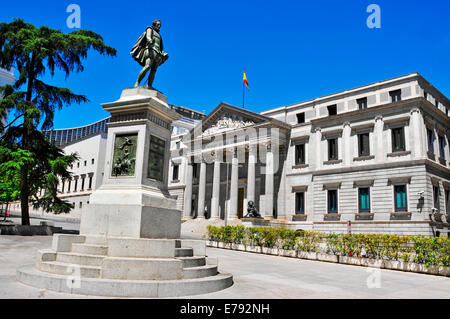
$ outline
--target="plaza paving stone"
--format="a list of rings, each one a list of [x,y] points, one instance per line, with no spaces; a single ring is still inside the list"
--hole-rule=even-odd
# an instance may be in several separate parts
[[[232,273],[234,277],[234,285],[227,289],[214,293],[184,297],[189,299],[198,298],[222,298],[226,299],[265,298],[285,299],[292,298],[302,299],[311,298],[418,298],[422,299],[433,298],[450,299],[450,278],[430,275],[386,270],[379,270],[380,278],[380,288],[369,288],[367,282],[372,273],[368,268],[362,267],[306,260],[213,248],[207,248],[207,255],[211,258],[216,258],[219,265],[219,271]],[[92,298],[92,296],[85,296],[64,294],[38,289],[24,285],[16,281],[15,277],[16,269],[21,266],[34,263],[37,249],[50,248],[52,236],[44,236],[23,237],[19,236],[0,236],[0,298]],[[196,237],[191,234],[183,234],[183,237]]]

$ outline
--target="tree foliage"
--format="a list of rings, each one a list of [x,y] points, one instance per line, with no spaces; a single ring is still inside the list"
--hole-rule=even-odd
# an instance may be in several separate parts
[[[66,105],[82,103],[88,101],[86,96],[73,93],[69,88],[60,88],[44,82],[42,78],[48,71],[52,77],[57,70],[62,71],[67,78],[72,72],[80,72],[84,70],[83,62],[91,49],[103,55],[116,56],[116,50],[104,43],[101,36],[91,31],[85,30],[79,30],[66,34],[60,31],[44,26],[38,28],[20,19],[15,19],[10,23],[0,23],[0,67],[8,69],[14,66],[20,74],[14,84],[0,87],[0,95],[4,96],[0,101],[0,116],[8,112],[14,114],[14,119],[6,125],[0,124],[0,130],[3,134],[1,142],[2,146],[16,153],[20,150],[30,152],[33,162],[25,161],[20,165],[20,189],[22,216],[22,224],[29,225],[29,219],[28,206],[30,198],[35,207],[43,207],[46,211],[65,212],[70,211],[70,205],[57,197],[57,190],[58,180],[71,177],[66,167],[76,159],[75,154],[67,155],[46,140],[39,129],[45,130],[53,127],[54,112]],[[43,197],[37,198],[36,194],[41,189],[45,190]]]
[[[18,199],[20,195],[20,170],[21,166],[28,162],[32,162],[31,153],[20,149],[16,151],[12,151],[8,148],[0,146],[0,203],[5,204],[6,208],[8,204]]]

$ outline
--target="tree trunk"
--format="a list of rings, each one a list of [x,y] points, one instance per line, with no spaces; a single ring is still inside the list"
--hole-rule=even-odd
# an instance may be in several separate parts
[[[28,173],[29,169],[27,164],[21,167],[21,182],[20,186],[21,192],[21,209],[22,225],[30,225],[29,214],[29,200],[28,177]],[[34,83],[34,73],[33,73],[35,61],[35,55],[33,51],[30,63],[27,68],[28,74],[28,81],[27,86],[26,101],[32,102],[32,91]],[[28,117],[25,111],[24,120],[24,134],[22,140],[22,145],[24,150],[29,150],[28,125],[30,125]]]

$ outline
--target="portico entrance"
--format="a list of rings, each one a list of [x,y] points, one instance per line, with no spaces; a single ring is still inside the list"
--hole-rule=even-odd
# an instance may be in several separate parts
[[[277,198],[281,171],[279,163],[280,156],[286,158],[281,153],[286,152],[290,128],[287,124],[271,118],[223,103],[221,103],[201,124],[183,138],[183,143],[186,147],[184,155],[186,159],[186,174],[184,179],[186,183],[184,197],[185,203],[190,203],[193,198],[197,197],[194,209],[185,204],[184,218],[200,217],[207,208],[209,218],[239,219],[246,215],[247,202],[251,200],[264,218],[277,218]]]

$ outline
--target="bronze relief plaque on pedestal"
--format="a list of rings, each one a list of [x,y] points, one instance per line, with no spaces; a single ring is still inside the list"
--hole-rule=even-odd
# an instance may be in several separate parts
[[[164,165],[165,151],[165,147],[166,141],[153,135],[151,135],[150,138],[149,163],[148,161],[148,178],[154,179],[163,182],[164,180]]]
[[[132,134],[124,134],[115,136],[112,170],[111,175],[116,177],[121,176],[134,176],[135,170],[135,163],[137,143],[137,133]]]

